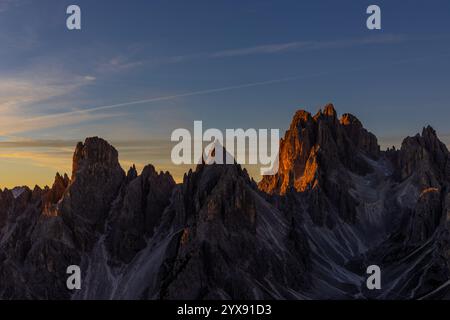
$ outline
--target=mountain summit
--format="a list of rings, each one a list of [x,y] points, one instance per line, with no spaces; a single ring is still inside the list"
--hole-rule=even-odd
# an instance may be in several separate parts
[[[366,158],[377,159],[381,153],[375,136],[367,131],[356,117],[350,114],[345,114],[338,120],[334,105],[330,104],[313,116],[308,112],[301,110],[296,112],[289,128],[281,142],[280,151],[280,165],[278,174],[274,176],[265,176],[259,185],[260,189],[268,193],[284,194],[291,188],[299,192],[316,187],[320,184],[321,177],[329,171],[340,167],[347,168],[358,173],[365,173],[370,170]]]

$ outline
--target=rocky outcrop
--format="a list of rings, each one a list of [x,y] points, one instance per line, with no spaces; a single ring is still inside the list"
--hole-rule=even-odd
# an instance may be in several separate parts
[[[58,172],[55,177],[55,180],[51,188],[44,195],[42,200],[43,202],[43,214],[50,216],[54,216],[58,214],[57,207],[58,202],[62,199],[64,193],[68,187],[70,182],[69,177],[65,173],[62,177]]]
[[[289,192],[308,193],[309,201],[312,205],[312,218],[320,224],[333,224],[333,220],[327,213],[335,205],[340,216],[349,222],[354,222],[357,218],[355,209],[358,205],[358,200],[348,192],[352,187],[349,173],[362,174],[369,173],[371,169],[366,158],[377,159],[380,153],[376,137],[364,129],[358,119],[349,114],[345,114],[339,121],[334,106],[330,104],[313,116],[305,111],[301,110],[296,113],[286,134],[280,145],[279,170],[275,176],[265,176],[259,184],[260,190],[273,195],[284,195]]]
[[[375,159],[377,159],[380,155],[380,148],[377,139],[375,135],[369,132],[364,128],[363,128],[362,124],[354,115],[346,113],[341,116],[340,122],[347,134],[353,142],[356,148],[357,149],[362,151],[366,154]]]
[[[445,225],[446,213],[446,198],[448,197],[450,185],[450,177],[448,169],[450,161],[450,154],[446,147],[439,139],[434,129],[429,126],[422,129],[422,134],[418,134],[413,137],[407,137],[403,142],[400,150],[391,149],[386,152],[386,156],[391,160],[395,168],[394,175],[399,182],[410,186],[410,192],[402,198],[408,199],[410,213],[409,226],[406,231],[408,243],[413,244],[417,244],[422,243],[433,236],[439,229]]]
[[[280,145],[280,167],[277,175],[264,177],[259,185],[262,190],[268,193],[284,194],[291,188],[299,192],[313,188],[320,184],[320,176],[327,171],[335,170],[342,166],[357,172],[363,173],[369,170],[363,155],[376,159],[380,153],[376,137],[363,128],[358,119],[350,114],[345,114],[339,121],[334,107],[330,104],[320,111],[313,118],[309,112],[301,110],[296,113],[286,134]]]
[[[421,191],[415,207],[413,211],[413,216],[411,220],[410,234],[408,240],[413,243],[422,243],[433,236],[437,228],[441,225],[441,221],[443,213],[443,205],[441,197],[441,190],[437,188],[428,188]]]
[[[434,130],[429,126],[424,128],[421,135],[417,134],[416,136],[407,138],[403,141],[401,149],[399,153],[397,165],[400,180],[402,180],[414,175],[416,180],[423,188],[432,187],[439,187],[442,182],[450,180],[449,167],[449,153],[446,147],[438,138]]]
[[[30,190],[26,188],[10,205],[8,220],[0,242],[0,277],[2,281],[0,296],[8,298],[68,298],[71,293],[66,286],[65,280],[67,276],[66,270],[69,265],[80,264],[83,252],[90,249],[95,241],[97,231],[103,227],[110,207],[124,178],[124,174],[119,164],[117,151],[104,140],[97,138],[88,138],[84,144],[78,143],[74,156],[74,168],[70,182],[68,177],[57,174],[52,188]]]
[[[62,222],[61,217],[49,217],[43,214],[43,199],[49,191],[37,187],[33,190],[25,188],[21,194],[13,200],[9,210],[8,218],[5,226],[0,234],[0,296],[9,299],[27,299],[48,298],[52,297],[60,299],[68,298],[70,293],[65,286],[65,272],[68,265],[79,262],[78,253],[70,244],[70,234]]]
[[[13,196],[12,192],[6,189],[3,192],[0,188],[0,230],[4,227],[7,220],[10,209],[14,200],[14,196]]]
[[[107,247],[113,258],[117,259],[125,263],[129,263],[136,254],[146,246],[146,240],[154,235],[155,228],[159,226],[164,209],[169,205],[172,192],[175,186],[175,183],[171,175],[167,172],[157,173],[154,167],[150,165],[144,168],[141,175],[137,176],[136,168],[131,168],[127,176],[129,183],[125,186],[121,196],[116,201],[111,211],[111,216],[109,222],[109,228],[107,238]]]
[[[58,208],[58,215],[61,215],[64,221],[73,231],[73,235],[77,244],[83,251],[90,250],[96,238],[96,232],[102,231],[112,203],[118,195],[119,190],[125,178],[125,174],[119,163],[117,150],[102,139],[96,137],[86,139],[85,143],[78,143],[73,158],[73,168],[71,182]]]
[[[175,192],[173,202],[165,213],[167,219],[165,223],[175,227],[179,230],[179,238],[177,247],[173,252],[164,275],[160,295],[163,299],[230,299],[295,298],[293,292],[307,286],[307,281],[304,275],[307,269],[307,262],[308,251],[306,242],[298,241],[295,248],[289,237],[289,230],[286,226],[287,222],[281,213],[270,207],[258,194],[246,171],[241,169],[238,165],[203,165],[198,166],[194,172],[189,172],[185,177],[182,185]],[[291,270],[281,273],[276,270]]]

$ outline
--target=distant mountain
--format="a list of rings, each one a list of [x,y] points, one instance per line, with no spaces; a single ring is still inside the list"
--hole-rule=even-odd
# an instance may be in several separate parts
[[[424,128],[422,134],[406,138],[399,150],[380,151],[376,137],[365,129],[355,116],[346,113],[339,119],[333,105],[328,105],[314,116],[305,111],[297,111],[280,145],[280,170],[275,176],[266,176],[257,185],[239,165],[201,165],[185,174],[183,183],[177,185],[168,172],[158,172],[149,164],[139,176],[134,166],[125,173],[120,166],[116,149],[100,138],[89,138],[76,146],[71,177],[57,174],[52,188],[22,188],[0,191],[0,298],[5,299],[385,299],[450,299],[450,153],[431,127]],[[82,269],[82,290],[69,291],[66,287],[66,267],[75,264]],[[374,264],[380,266],[382,273],[382,289],[369,291],[366,286],[366,267]]]

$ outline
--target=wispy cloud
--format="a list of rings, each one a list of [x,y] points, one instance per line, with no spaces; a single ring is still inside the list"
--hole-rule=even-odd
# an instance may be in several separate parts
[[[293,81],[315,77],[323,76],[332,73],[327,71],[313,74],[306,74],[282,78],[263,81],[246,83],[210,89],[187,92],[178,94],[155,97],[139,100],[129,101],[121,103],[78,109],[65,112],[42,115],[43,116],[30,117],[22,120],[22,124],[28,124],[32,125],[38,123],[47,123],[51,124],[54,120],[59,119],[63,121],[83,121],[83,116],[88,117],[93,113],[104,111],[103,117],[109,115],[108,111],[136,105],[165,101],[194,96],[204,95],[241,89],[268,85],[273,84]],[[447,57],[449,55],[441,55],[439,56],[418,57],[418,58],[393,61],[387,65],[391,66],[425,60]],[[332,72],[352,72],[371,69],[373,66],[364,66],[362,67],[356,67],[352,69],[346,68],[348,69]]]
[[[50,83],[37,77],[33,80],[21,81],[0,78],[0,110],[3,114],[0,124],[0,135],[10,135],[26,131],[30,131],[41,128],[48,128],[117,116],[108,111],[137,105],[170,100],[187,97],[210,94],[291,81],[323,75],[324,73],[301,75],[264,81],[244,83],[222,87],[170,95],[160,96],[120,103],[73,109],[63,112],[56,112],[24,117],[23,106],[43,101],[52,97],[62,96],[81,87],[97,80],[97,74],[88,74],[83,76],[75,77],[76,81],[68,84],[60,84],[54,80]],[[268,54],[291,51],[315,50],[360,45],[402,42],[406,39],[402,36],[392,35],[384,35],[352,39],[323,41],[289,42],[288,43],[270,44],[220,51],[211,53],[172,57],[166,58],[173,63],[178,63],[202,57],[211,59],[258,54]],[[95,71],[100,75],[115,70],[123,70],[144,64],[143,61],[127,58],[123,55],[119,55],[108,60]],[[17,110],[17,106],[21,106],[21,110]]]
[[[83,77],[85,78],[84,79],[87,81],[95,81],[96,79],[96,77],[95,76],[87,75]]]
[[[89,121],[101,120],[120,117],[124,116],[124,113],[118,112],[111,112],[111,110],[147,103],[158,102],[199,95],[209,94],[231,90],[268,84],[292,80],[294,78],[287,78],[260,82],[256,82],[226,87],[205,90],[195,91],[179,94],[156,97],[137,101],[129,101],[122,103],[99,106],[95,107],[74,109],[69,111],[56,113],[49,113],[40,115],[24,117],[23,113],[20,108],[16,110],[10,106],[5,107],[5,111],[0,119],[0,136],[9,137],[37,130],[66,126],[81,123],[85,123]]]
[[[267,44],[249,47],[226,50],[216,52],[209,55],[210,57],[215,58],[242,56],[258,54],[269,54],[293,51],[298,52],[314,50],[351,47],[352,46],[375,44],[386,44],[402,42],[407,39],[401,35],[380,35],[382,36],[377,36],[349,39],[345,39],[325,41],[296,41],[283,43]]]
[[[44,73],[35,70],[31,70],[25,74],[4,75],[0,77],[0,112],[2,116],[0,118],[0,135],[4,136],[13,135],[20,132],[30,131],[38,129],[66,125],[79,122],[112,117],[117,115],[109,114],[97,115],[81,112],[77,112],[75,117],[66,118],[62,117],[56,117],[37,119],[29,121],[33,114],[40,113],[55,112],[51,110],[45,110],[41,108],[35,108],[39,104],[45,104],[51,100],[66,102],[65,97],[90,84],[96,80],[96,77],[91,75],[81,76],[68,76],[64,71],[53,73],[52,72]],[[51,119],[56,120],[52,122]]]
[[[62,127],[85,122],[120,117],[124,114],[114,113],[115,114],[107,113],[94,114],[87,112],[77,112],[68,116],[64,114],[50,117],[45,117],[45,116],[37,118],[25,119],[20,115],[5,116],[0,119],[0,136],[9,136],[27,132],[49,128]]]
[[[0,78],[0,111],[4,116],[14,112],[18,109],[30,104],[46,100],[54,97],[63,95],[75,89],[79,84],[60,84],[50,83],[44,79],[28,80],[30,79],[13,78],[8,77],[4,78]]]
[[[404,35],[386,34],[366,37],[331,40],[307,41],[294,41],[279,43],[268,43],[245,47],[226,49],[213,52],[191,54],[185,55],[170,56],[150,59],[133,63],[129,62],[127,65],[133,66],[174,64],[192,61],[202,59],[215,59],[235,57],[255,55],[266,55],[290,52],[302,52],[318,50],[346,48],[351,47],[358,46],[384,44],[394,44],[409,40]]]
[[[5,117],[0,120],[0,136],[4,135],[21,132],[30,131],[41,128],[49,128],[88,121],[122,116],[124,114],[110,113],[110,110],[138,105],[177,99],[187,97],[203,95],[261,86],[298,80],[327,75],[332,72],[321,72],[313,74],[307,74],[256,82],[252,82],[210,89],[189,92],[178,94],[155,97],[150,98],[100,106],[83,108],[57,113],[52,113],[25,118],[21,117]],[[431,59],[436,59],[449,56],[447,55],[421,57],[396,61],[384,65],[391,66]],[[371,66],[364,66],[362,67],[356,67],[352,69],[339,70],[331,73],[353,72],[364,70],[370,70]]]
[[[103,74],[108,73],[114,73],[129,70],[143,65],[146,62],[139,60],[134,59],[125,55],[117,55],[101,63],[96,67],[96,71]]]
[[[298,50],[303,49],[310,48],[314,45],[314,42],[290,42],[286,43],[268,44],[242,48],[226,50],[216,52],[208,55],[213,58],[228,57],[249,55],[258,54],[267,54],[276,53],[293,50]]]
[[[68,172],[70,168],[71,164],[70,159],[72,155],[71,151],[57,154],[51,151],[47,150],[42,152],[20,151],[8,152],[0,151],[0,159],[6,159],[19,160],[17,159],[26,160],[32,160],[33,165],[43,167],[51,168],[57,171],[61,171]]]
[[[268,43],[252,46],[235,48],[220,50],[212,52],[195,53],[184,55],[180,55],[157,57],[141,60],[134,60],[130,57],[123,55],[117,56],[112,58],[106,62],[101,63],[98,67],[99,72],[112,71],[119,71],[129,69],[136,67],[150,67],[184,63],[204,59],[216,59],[257,55],[266,55],[291,52],[302,52],[318,50],[335,49],[352,47],[357,46],[371,45],[394,44],[409,40],[404,35],[384,34],[365,37],[332,40],[304,41],[294,41],[279,43]]]
[[[34,148],[41,148],[74,149],[79,140],[67,139],[41,139],[21,138],[17,138],[14,140],[0,141],[0,149]],[[169,139],[165,139],[151,138],[153,139],[129,140],[113,140],[109,141],[116,147],[126,150],[155,150],[167,148],[171,143]]]

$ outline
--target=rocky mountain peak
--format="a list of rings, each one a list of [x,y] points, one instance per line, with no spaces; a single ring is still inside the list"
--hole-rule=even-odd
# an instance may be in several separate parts
[[[326,116],[329,117],[335,118],[337,117],[337,113],[335,109],[333,104],[329,103],[324,108],[322,113]]]
[[[228,221],[237,219],[236,223],[240,225],[243,219],[249,218],[247,214],[252,215],[251,210],[240,217],[233,216],[235,213],[235,207],[239,207],[238,211],[251,207],[251,202],[245,204],[244,189],[252,189],[256,187],[251,180],[246,169],[244,169],[238,164],[207,164],[203,163],[196,166],[194,171],[190,170],[184,177],[182,188],[183,197],[190,199],[185,210],[186,214],[186,219],[192,219],[195,212],[199,212],[199,207],[205,207],[201,214],[205,214],[209,220],[215,219]],[[224,156],[227,153],[225,148],[221,146],[216,146],[216,148],[222,148]],[[224,199],[232,199],[229,201]]]
[[[238,297],[242,299],[266,294],[264,288],[267,281],[279,283],[287,282],[293,284],[301,281],[306,263],[297,258],[296,252],[303,249],[303,243],[296,248],[288,247],[287,235],[280,231],[279,225],[284,218],[279,211],[274,211],[264,201],[249,178],[247,172],[239,165],[201,164],[184,176],[183,184],[175,189],[170,206],[165,211],[166,230],[174,228],[181,231],[177,236],[178,246],[172,246],[173,252],[168,261],[169,269],[168,280],[161,291],[161,297],[165,299],[184,299],[193,296],[205,299],[216,299],[222,297]],[[272,270],[280,270],[280,268],[291,268],[297,272],[287,277],[273,277]],[[251,291],[239,289],[248,286],[254,287]],[[190,285],[186,286],[186,277]],[[251,284],[254,280],[258,279],[257,283]],[[194,270],[203,270],[200,273]]]
[[[413,175],[419,180],[423,188],[439,186],[443,180],[450,181],[450,156],[447,147],[439,139],[435,131],[431,126],[423,127],[422,134],[418,134],[413,137],[408,137],[403,140],[401,148],[399,152],[396,164],[399,172],[399,178],[403,180]]]
[[[139,250],[146,246],[146,237],[152,237],[156,228],[159,224],[164,210],[170,202],[172,192],[176,185],[171,175],[167,172],[157,172],[154,166],[148,165],[143,168],[142,174],[130,180],[136,170],[134,166],[129,170],[133,172],[127,176],[128,183],[124,186],[116,204],[112,207],[109,222],[111,228],[106,240],[107,246],[113,258],[117,261],[129,262]]]
[[[280,144],[280,167],[277,175],[264,177],[259,185],[262,190],[269,193],[276,193],[285,194],[290,187],[299,192],[318,185],[318,179],[328,171],[336,169],[341,165],[357,172],[364,172],[368,169],[362,155],[377,159],[380,152],[376,137],[365,129],[357,118],[350,114],[344,114],[340,120],[337,119],[337,112],[332,104],[328,104],[313,117],[307,111],[301,110],[296,112],[289,128]]]
[[[84,143],[80,142],[77,145],[73,157],[73,161],[72,180],[74,180],[78,171],[88,167],[100,166],[113,168],[120,166],[118,159],[118,154],[117,150],[106,141],[100,138],[96,137],[89,137],[91,138],[86,138]]]
[[[116,197],[126,177],[124,172],[119,163],[117,150],[106,141],[97,137],[86,138],[84,143],[79,142],[76,147],[73,157],[73,162],[72,177],[70,185],[65,193],[58,210],[65,221],[75,229],[74,234],[79,245],[84,249],[89,248],[93,243],[96,230],[101,230],[104,226],[106,218],[111,207],[111,204]]]
[[[363,127],[362,124],[359,119],[355,116],[349,113],[346,113],[342,115],[340,119],[340,123],[345,126],[350,126],[354,128],[360,129]]]
[[[290,128],[292,129],[295,127],[301,127],[308,123],[312,122],[313,120],[311,113],[308,112],[304,110],[298,110],[294,115],[293,119],[291,123]]]
[[[43,196],[43,214],[50,216],[57,215],[57,209],[56,205],[63,196],[70,183],[70,180],[67,174],[61,175],[57,171],[54,182],[52,186]]]
[[[128,182],[134,180],[138,175],[137,169],[136,168],[134,164],[128,169],[126,177]]]
[[[364,152],[369,157],[377,159],[380,155],[380,148],[376,136],[365,129],[359,119],[352,114],[346,113],[341,116],[340,123],[346,132],[349,138],[357,148]]]
[[[429,125],[425,126],[427,127],[423,127],[422,132],[422,137],[432,137],[433,139],[437,139],[437,135],[435,130]]]

